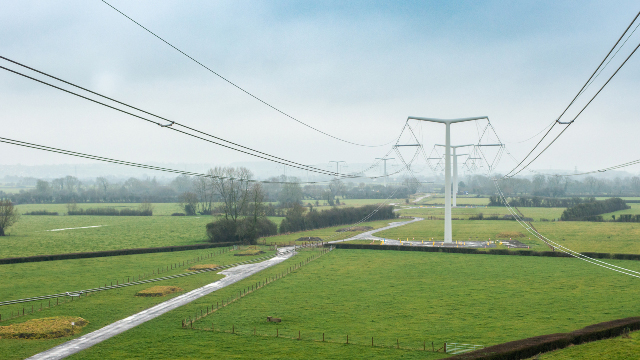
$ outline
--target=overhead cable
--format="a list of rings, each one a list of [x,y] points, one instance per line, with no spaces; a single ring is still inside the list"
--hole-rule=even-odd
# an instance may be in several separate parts
[[[214,144],[260,158],[281,164],[328,175],[339,176],[345,176],[345,175],[309,166],[275,156],[235,143],[179,123],[127,104],[85,88],[32,68],[2,56],[1,58],[70,85],[109,100],[172,123],[167,125],[161,123],[119,108],[74,92],[35,78],[0,65],[0,69],[5,70],[56,89],[106,107],[174,131],[182,133]],[[174,124],[206,136],[225,142],[231,145],[222,144],[169,126]],[[246,151],[232,147],[234,146],[247,150]],[[256,154],[250,153],[255,152]],[[274,159],[266,158],[269,157]]]
[[[573,119],[567,122],[561,122],[560,120],[568,110],[575,102],[589,85],[592,80],[601,68],[607,59],[618,45],[621,39],[623,39],[625,35],[640,15],[640,11],[633,19],[614,45],[588,79],[566,108],[554,122],[545,134],[529,153],[510,171],[503,178],[512,177],[516,175],[526,168],[532,163],[553,144],[580,115],[591,103],[595,98],[604,88],[618,72],[635,52],[640,45],[639,43],[631,53],[605,83],[598,91],[578,113]],[[531,155],[549,134],[557,124],[567,125],[536,157],[521,168],[521,169],[514,173]]]
[[[134,167],[183,175],[200,177],[213,178],[225,180],[234,178],[185,171],[137,163],[103,157],[77,152],[36,144],[0,137],[0,142],[23,147],[71,156],[127,166]],[[329,183],[332,181],[312,181],[302,182],[280,181],[256,180],[243,180],[243,181],[255,183],[293,184],[316,184]],[[404,167],[398,171],[387,175],[388,176],[394,175],[404,170]],[[367,177],[373,179],[384,177],[384,176]]]
[[[543,242],[552,244],[554,248],[568,255],[603,268],[627,275],[637,278],[640,278],[640,272],[621,267],[596,259],[587,256],[578,252],[574,251],[551,240],[541,234],[535,229],[524,221],[515,210],[512,209],[505,196],[498,184],[498,179],[493,179],[497,190],[505,206],[517,222],[530,233]]]
[[[342,139],[318,129],[302,121],[278,108],[262,99],[216,72],[194,58],[170,43],[166,40],[150,30],[106,1],[101,0],[107,5],[137,25],[152,35],[183,55],[208,71],[226,82],[241,91],[263,104],[283,115],[297,122],[302,125],[311,129],[319,133],[337,140],[353,145],[365,147],[380,147],[392,143],[392,141],[384,144],[376,145],[369,145],[361,144]]]

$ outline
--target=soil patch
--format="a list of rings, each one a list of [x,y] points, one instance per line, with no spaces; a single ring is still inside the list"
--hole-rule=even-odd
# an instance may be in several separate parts
[[[190,271],[194,271],[212,269],[216,268],[220,265],[214,264],[201,264],[199,265],[194,265],[187,269]]]
[[[353,227],[343,228],[336,230],[336,232],[358,231],[367,231],[372,230],[375,228],[368,226],[357,226]]]
[[[140,291],[134,296],[147,297],[159,297],[167,295],[173,293],[183,291],[181,288],[173,286],[156,286]]]
[[[262,254],[266,253],[265,252],[261,250],[257,249],[249,249],[245,250],[234,253],[234,256],[254,256]]]
[[[61,317],[53,317],[29,320],[25,322],[4,326],[0,326],[0,339],[25,339],[29,340],[36,339],[50,339],[63,337],[73,335],[81,332],[83,327],[87,325],[88,321],[80,317],[65,316]]]
[[[322,239],[318,237],[302,237],[298,239],[297,238],[296,242],[317,242],[322,241]]]
[[[525,235],[520,232],[514,231],[509,231],[505,232],[502,232],[497,234],[497,238],[499,239],[518,238],[525,237]]]

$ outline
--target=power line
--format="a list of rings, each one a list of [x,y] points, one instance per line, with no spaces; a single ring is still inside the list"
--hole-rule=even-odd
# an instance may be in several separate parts
[[[52,78],[117,103],[172,123],[168,125],[164,125],[159,122],[147,118],[99,101],[65,89],[19,72],[2,66],[0,68],[5,70],[67,93],[126,114],[166,128],[175,131],[230,149],[271,161],[281,164],[328,175],[340,176],[345,177],[345,174],[338,174],[328,171],[312,167],[262,152],[230,141],[218,137],[154,114],[130,105],[61,79],[12,60],[2,56],[0,56],[3,59],[19,65]],[[234,148],[234,147],[213,141],[170,127],[172,125],[178,125],[190,130],[227,143],[256,153],[261,155],[253,154],[249,152]],[[263,156],[267,156],[278,160],[270,159]]]
[[[561,114],[554,122],[545,134],[529,153],[510,171],[503,177],[512,177],[516,175],[526,168],[532,163],[553,144],[582,113],[600,93],[626,63],[629,59],[636,51],[640,46],[640,42],[604,84],[571,121],[565,122],[559,122],[562,117],[589,85],[592,79],[600,69],[609,56],[613,51],[640,15],[640,11],[628,26],[602,61],[570,103]],[[557,124],[567,125],[536,157],[515,173],[513,172],[519,168],[521,164],[525,162],[549,134],[555,126]]]
[[[274,106],[233,82],[206,66],[191,56],[187,54],[161,37],[127,15],[104,0],[101,0],[107,5],[137,25],[152,35],[183,55],[218,77],[256,100],[281,114],[313,130],[331,138],[353,145],[365,147],[381,147],[390,144],[391,142],[379,145],[368,145],[360,144],[339,138],[316,128],[304,122]]]
[[[41,145],[0,137],[0,142],[23,147],[44,151],[93,160],[127,166],[159,171],[182,175],[222,179],[230,179],[232,178],[211,175],[167,168],[149,165],[131,162],[115,159],[82,153]],[[331,181],[303,182],[271,181],[265,180],[246,180],[244,181],[255,183],[297,184],[315,184],[328,183]],[[393,175],[404,170],[402,169],[395,173],[389,174],[389,176]],[[368,177],[374,179],[382,176]]]
[[[627,275],[638,278],[640,278],[640,276],[632,274],[640,274],[640,272],[635,271],[607,263],[603,261],[592,258],[567,248],[549,239],[541,234],[531,226],[526,224],[526,223],[511,207],[498,184],[498,179],[494,179],[494,183],[503,202],[508,211],[511,213],[515,220],[529,232],[539,239],[546,243],[550,243],[561,252],[576,258],[601,267]]]

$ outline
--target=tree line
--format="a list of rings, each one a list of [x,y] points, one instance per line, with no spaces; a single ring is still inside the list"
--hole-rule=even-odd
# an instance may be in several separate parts
[[[587,203],[582,203],[567,209],[561,214],[561,220],[566,221],[603,221],[602,214],[631,208],[621,198],[610,198],[608,199],[599,201],[595,200]]]
[[[571,207],[583,203],[596,201],[594,197],[588,198],[573,197],[567,198],[553,198],[533,196],[534,197],[521,196],[519,197],[507,197],[507,201],[511,206],[522,207]],[[489,202],[488,206],[503,206],[502,197],[493,195],[489,197]]]
[[[640,177],[636,176],[628,177],[618,177],[610,179],[587,176],[583,178],[577,178],[557,176],[548,176],[539,174],[529,178],[517,177],[500,180],[499,185],[505,195],[512,196],[525,195],[541,197],[587,196],[624,196],[640,196]],[[470,176],[466,180],[459,183],[459,190],[475,194],[492,195],[496,193],[496,189],[492,179],[502,177],[498,174],[491,177],[479,175]]]

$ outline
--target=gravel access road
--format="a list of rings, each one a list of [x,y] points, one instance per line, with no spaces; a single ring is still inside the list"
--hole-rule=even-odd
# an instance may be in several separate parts
[[[342,240],[331,241],[327,243],[336,243],[348,241],[353,240],[383,240],[383,238],[373,236],[373,234],[382,231],[397,227],[406,225],[415,222],[419,221],[424,220],[423,218],[415,217],[413,220],[396,222],[391,222],[388,226],[381,228],[361,233],[350,238]]]
[[[239,281],[272,266],[282,262],[295,254],[291,246],[278,249],[279,254],[275,257],[262,262],[253,264],[241,265],[219,272],[227,277],[166,301],[143,311],[75,339],[69,341],[43,352],[33,356],[27,359],[61,359],[88,348],[134,327],[159,316],[217,290]]]

